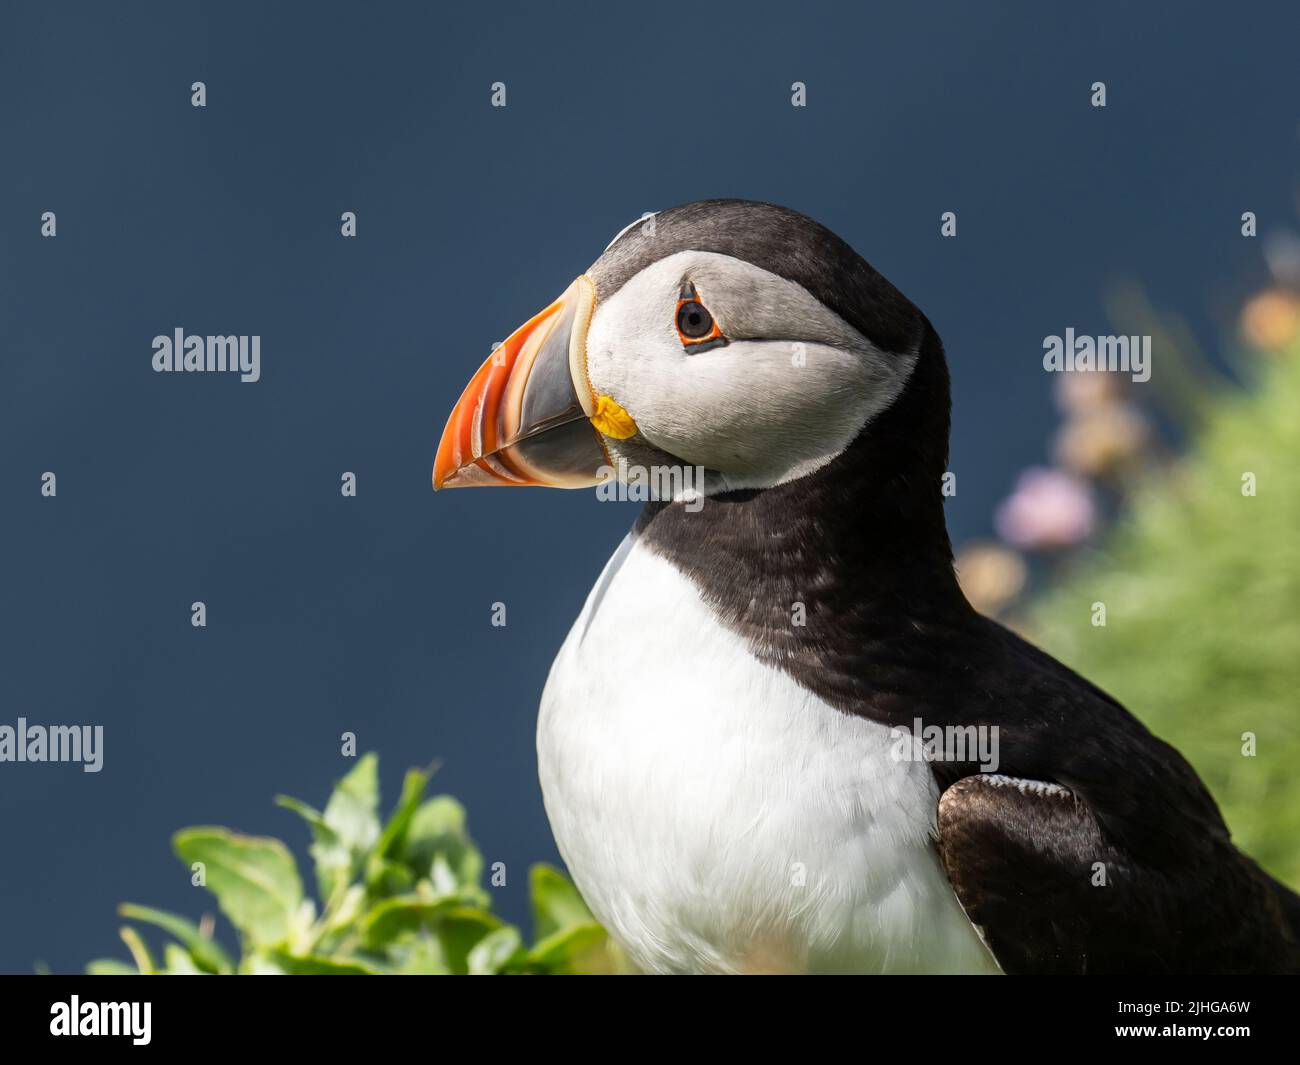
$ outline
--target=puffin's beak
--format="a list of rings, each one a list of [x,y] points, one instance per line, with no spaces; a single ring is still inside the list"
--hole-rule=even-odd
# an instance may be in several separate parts
[[[433,473],[433,489],[485,485],[541,485],[569,488],[589,487],[598,483],[599,468],[610,463],[599,435],[589,419],[595,407],[585,368],[587,332],[595,302],[595,289],[589,277],[579,277],[560,298],[520,327],[493,352],[469,382],[451,413],[438,448]]]

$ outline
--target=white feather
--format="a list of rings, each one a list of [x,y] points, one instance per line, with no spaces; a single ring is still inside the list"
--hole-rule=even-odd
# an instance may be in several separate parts
[[[755,660],[739,638],[718,624],[690,581],[630,536],[610,561],[552,667],[542,701],[537,742],[545,803],[561,853],[589,905],[642,969],[654,972],[998,972],[952,892],[933,846],[938,790],[928,765],[896,759],[889,729],[833,710],[786,675]]]

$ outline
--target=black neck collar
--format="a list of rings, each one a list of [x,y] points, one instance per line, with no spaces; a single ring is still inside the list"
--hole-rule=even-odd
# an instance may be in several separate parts
[[[842,455],[808,476],[768,489],[731,492],[707,498],[700,510],[691,513],[680,503],[649,503],[635,528],[644,545],[665,557],[697,584],[722,621],[746,636],[760,653],[784,659],[798,648],[853,641],[938,614],[970,612],[956,584],[943,510],[942,479],[946,467],[949,412],[948,378],[940,340],[928,325],[914,370],[898,400],[871,422]]]

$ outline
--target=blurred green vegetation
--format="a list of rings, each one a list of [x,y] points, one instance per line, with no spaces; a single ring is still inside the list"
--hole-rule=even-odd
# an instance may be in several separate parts
[[[1017,627],[1058,658],[1114,695],[1154,732],[1183,751],[1214,794],[1237,843],[1278,878],[1300,887],[1300,543],[1300,340],[1286,349],[1253,358],[1243,367],[1247,388],[1222,390],[1209,405],[1189,452],[1170,469],[1130,487],[1124,516],[1099,547],[1074,561],[1067,575],[1029,607]],[[1093,627],[1092,603],[1106,604],[1106,627]],[[1245,733],[1256,736],[1256,756],[1243,756]],[[1243,474],[1254,473],[1256,495],[1243,495]]]
[[[173,847],[198,886],[206,887],[239,936],[239,955],[230,954],[214,937],[211,918],[197,924],[187,918],[138,905],[122,905],[119,913],[133,923],[120,930],[132,960],[101,959],[86,967],[91,974],[555,974],[619,972],[627,966],[563,873],[547,865],[534,866],[529,877],[536,938],[529,946],[518,929],[494,916],[483,884],[484,860],[467,832],[464,809],[450,796],[424,797],[432,772],[408,770],[398,803],[386,823],[379,818],[378,757],[369,753],[339,782],[323,812],[285,796],[277,802],[298,814],[310,825],[317,898],[305,889],[292,852],[278,839],[248,836],[220,827],[185,828],[173,837]],[[160,929],[171,936],[156,959],[138,925]]]

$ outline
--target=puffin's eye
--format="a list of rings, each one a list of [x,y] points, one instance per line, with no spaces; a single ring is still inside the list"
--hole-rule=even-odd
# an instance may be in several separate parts
[[[683,336],[688,339],[700,339],[706,337],[711,330],[714,323],[707,309],[697,302],[689,301],[682,304],[678,310],[678,327]]]
[[[688,352],[692,354],[725,344],[726,340],[709,311],[700,300],[692,283],[684,282],[680,290],[676,313],[676,326],[681,342]]]

